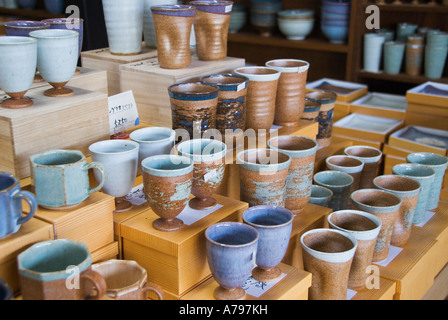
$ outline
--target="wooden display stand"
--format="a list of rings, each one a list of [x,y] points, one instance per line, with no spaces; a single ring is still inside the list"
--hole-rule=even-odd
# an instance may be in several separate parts
[[[52,87],[48,85],[31,90],[25,95],[35,101],[32,107],[21,109],[10,109],[0,108],[0,148],[1,152],[0,159],[0,171],[8,171],[20,179],[30,176],[29,156],[52,149],[74,149],[82,151],[85,155],[89,155],[88,146],[98,140],[109,139],[110,134],[107,95],[103,93],[90,91],[73,87],[74,95],[66,97],[55,98],[44,96],[44,91]]]
[[[379,282],[379,289],[371,288],[372,289],[366,288],[356,291],[356,294],[349,300],[393,300],[396,292],[396,286],[397,286],[396,282],[382,277],[380,277]]]
[[[215,194],[214,197],[222,207],[204,217],[191,225],[184,225],[179,231],[167,232],[159,231],[153,228],[152,222],[159,218],[150,208],[120,223],[120,234],[122,238],[123,252],[123,259],[136,261],[148,271],[148,281],[157,283],[165,290],[166,299],[173,300],[179,299],[190,290],[211,276],[206,257],[205,240],[205,230],[211,225],[223,221],[241,221],[242,212],[248,208],[248,204],[243,202],[220,196]]]
[[[17,266],[17,256],[32,245],[39,242],[46,241],[54,239],[54,232],[51,224],[32,217],[30,220],[21,226],[20,230],[16,233],[0,239],[0,276],[11,288],[16,295],[20,290],[20,284]]]
[[[231,73],[234,69],[245,66],[245,59],[228,57],[218,61],[202,61],[198,59],[196,55],[192,55],[192,62],[187,68],[179,69],[164,69],[159,66],[157,58],[150,59],[120,66],[121,91],[132,90],[139,109],[139,113],[140,121],[159,126],[172,127],[171,106],[167,88],[172,84],[190,81],[199,81],[201,77],[208,75],[222,73]]]
[[[120,65],[132,63],[143,60],[157,57],[157,50],[153,48],[148,48],[143,44],[141,53],[136,55],[114,55],[110,53],[109,48],[98,49],[98,50],[85,51],[81,53],[81,63],[83,67],[92,69],[103,70],[107,71],[108,93],[111,96],[127,90],[121,90],[120,79],[120,74],[119,69]]]
[[[350,108],[352,113],[365,114],[365,115],[376,116],[392,119],[404,120],[405,118],[407,106],[408,104],[405,96],[390,94],[386,94],[375,92],[371,92],[362,97],[350,103]],[[386,106],[377,106],[369,105],[368,100],[376,97],[380,98],[390,103],[390,107]],[[396,107],[399,105],[402,107],[400,108]],[[393,107],[394,104],[398,105]]]
[[[247,294],[246,295],[245,300],[308,300],[308,290],[311,285],[311,273],[300,270],[285,264],[281,263],[279,267],[282,273],[286,274],[282,279],[270,287],[257,297]],[[218,285],[218,284],[212,277],[183,296],[180,300],[214,300],[213,292]],[[246,283],[243,287],[244,289],[248,287]],[[249,279],[253,281],[253,277]]]

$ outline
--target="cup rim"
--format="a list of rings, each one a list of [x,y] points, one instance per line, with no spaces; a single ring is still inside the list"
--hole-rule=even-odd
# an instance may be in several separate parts
[[[62,17],[58,18],[51,18],[40,20],[43,22],[49,23],[51,25],[56,25],[65,24],[70,21],[80,22],[84,22],[84,19],[82,18],[75,18]]]
[[[327,104],[334,103],[337,99],[337,94],[333,92],[329,91],[319,90],[313,90],[311,91],[306,93],[305,99],[313,102],[317,102],[321,104]],[[317,97],[314,96],[318,95],[317,96]]]
[[[142,171],[148,173],[147,169],[153,173],[148,174],[154,174],[154,173],[158,176],[164,176],[163,173],[167,171],[167,170],[152,168],[147,166],[146,163],[150,161],[159,159],[168,160],[176,159],[180,162],[188,165],[180,168],[168,170],[172,172],[179,174],[177,175],[182,175],[187,174],[193,171],[194,163],[191,159],[184,156],[166,154],[163,155],[157,155],[148,157],[142,160],[141,163]]]
[[[136,142],[131,140],[119,139],[112,139],[110,140],[106,140],[98,141],[94,143],[89,146],[89,151],[92,153],[106,155],[114,155],[131,153],[135,152],[135,149],[139,150],[139,144]],[[121,146],[126,144],[130,144],[129,145],[133,146],[133,148],[128,150],[116,151],[112,152],[108,152],[97,150],[94,149],[97,148],[101,146],[107,146],[111,145],[112,146],[116,145]]]
[[[269,148],[285,154],[292,155],[298,155],[305,156],[314,154],[317,150],[318,148],[318,144],[316,140],[305,136],[289,135],[280,135],[282,136],[278,136],[270,138],[267,142],[267,144]],[[277,146],[272,146],[272,142],[274,141],[278,141],[281,139],[296,139],[299,138],[314,143],[314,146],[304,149],[295,150],[283,149]]]
[[[2,189],[0,189],[0,192],[8,192],[18,185],[20,185],[20,183],[19,179],[14,176],[14,175],[9,172],[0,171],[0,175],[1,177],[10,178],[13,182],[9,187]]]
[[[129,138],[133,141],[144,144],[151,144],[163,142],[167,142],[172,140],[175,139],[176,132],[172,129],[167,127],[148,127],[144,128],[138,129],[130,133]],[[144,140],[137,138],[138,134],[144,133],[147,132],[156,131],[158,130],[163,131],[171,134],[165,138],[160,139],[156,140]]]
[[[197,81],[195,82],[188,82],[176,83],[169,86],[168,90],[170,98],[184,100],[205,100],[214,99],[218,97],[219,93],[219,86],[212,84],[207,84]],[[209,87],[210,90],[206,91],[194,92],[191,91],[185,92],[180,91],[178,92],[173,89],[183,86],[187,86],[189,85],[199,85],[202,87]]]
[[[238,153],[237,156],[237,164],[248,166],[250,167],[255,166],[261,169],[258,171],[262,171],[266,172],[282,170],[288,168],[289,168],[291,161],[291,156],[280,151],[274,150],[276,149],[262,148],[253,148],[255,149],[250,149],[244,150]],[[267,151],[271,152],[273,151],[277,153],[281,154],[287,157],[287,160],[282,162],[276,163],[258,164],[251,162],[247,161],[244,159],[244,155],[250,152],[258,152],[261,151]]]
[[[259,241],[259,234],[257,230],[252,226],[244,223],[228,221],[229,222],[219,222],[212,225],[206,229],[205,234],[206,240],[215,245],[221,247],[233,248],[240,247],[246,247],[251,246]],[[235,244],[237,245],[220,243],[210,238],[209,234],[211,229],[214,228],[229,226],[234,226],[232,225],[237,225],[247,229],[250,230],[255,233],[256,236],[255,239],[247,243],[243,244]]]
[[[318,172],[313,176],[313,180],[317,183],[327,188],[336,187],[340,188],[341,187],[347,187],[353,184],[354,180],[354,178],[349,174],[344,172],[332,170],[326,170]],[[328,174],[330,173],[334,175],[339,175],[344,177],[345,178],[349,179],[350,182],[349,182],[345,184],[340,184],[334,185],[323,182],[316,180],[316,175],[318,179],[321,175]]]
[[[239,75],[242,75],[246,77],[251,81],[274,81],[278,80],[281,74],[281,72],[273,68],[264,66],[243,66],[245,67],[241,67],[234,69],[234,72]],[[261,74],[255,73],[243,72],[243,70],[251,71],[254,70],[264,70],[268,72],[269,73],[265,73]]]
[[[30,36],[35,38],[42,39],[64,39],[75,38],[79,37],[79,33],[78,31],[63,29],[45,29],[41,30],[36,30],[29,33]]]
[[[414,163],[401,163],[392,167],[392,172],[395,174],[408,177],[422,179],[431,179],[435,176],[435,172],[434,169],[433,169],[428,166],[420,164]],[[404,168],[407,167],[423,170],[425,171],[425,173],[420,175],[412,175],[405,173],[401,173],[397,171],[400,168]]]
[[[356,173],[361,172],[364,166],[364,162],[363,162],[359,159],[358,158],[347,155],[335,155],[333,156],[327,157],[325,161],[328,169],[335,170],[335,168],[344,168],[344,172],[349,173]],[[332,163],[330,161],[339,158],[347,158],[355,160],[360,162],[360,164],[352,166],[345,166]]]
[[[242,84],[246,84],[244,88],[247,88],[247,85],[249,81],[249,79],[245,76],[237,74],[238,75],[232,74],[213,74],[215,75],[211,75],[205,76],[201,78],[201,82],[207,84],[211,84],[216,85],[222,89],[221,87],[229,87],[238,86]],[[214,82],[209,82],[208,79],[216,78],[220,78],[218,77],[237,78],[242,80],[239,82],[232,83]]]
[[[369,188],[365,188],[367,189],[359,189],[351,193],[350,197],[353,203],[359,204],[358,205],[363,208],[357,208],[359,209],[368,212],[368,211],[363,209],[371,208],[375,208],[379,211],[376,213],[390,213],[390,211],[395,211],[399,209],[402,203],[402,199],[392,193],[381,189]],[[391,205],[385,206],[377,206],[366,204],[355,199],[355,195],[366,192],[371,192],[373,191],[374,192],[386,194],[389,196],[395,197],[398,201],[397,203]]]
[[[373,184],[374,184],[376,188],[396,194],[400,196],[401,197],[411,197],[417,195],[421,190],[421,183],[416,180],[412,179],[407,176],[400,175],[394,174],[389,174],[387,175],[382,175],[378,176],[373,179]],[[416,188],[409,190],[396,190],[384,187],[384,186],[379,185],[378,181],[387,178],[394,178],[399,179],[406,180],[417,185],[417,188]]]
[[[268,67],[274,68],[278,70],[283,73],[293,73],[304,72],[308,70],[311,64],[307,61],[298,59],[286,58],[284,59],[274,59],[267,61],[265,65]],[[277,62],[293,62],[302,63],[305,65],[289,66],[280,66],[272,65],[272,63],[276,63]]]
[[[25,29],[48,28],[50,27],[50,24],[46,22],[42,21],[24,20],[15,20],[13,21],[8,21],[4,23],[4,26],[8,27],[8,28]],[[15,25],[15,23],[30,23],[30,25],[29,26],[23,25]]]
[[[61,168],[73,165],[86,161],[86,159],[84,155],[81,151],[77,150],[53,149],[55,150],[50,150],[37,154],[30,156],[30,161],[37,167],[44,167]],[[48,165],[37,163],[36,162],[39,158],[50,154],[54,154],[56,153],[68,153],[78,155],[80,156],[80,159],[74,162],[63,164],[52,165]]]
[[[370,213],[359,210],[345,209],[343,210],[338,210],[331,213],[327,217],[327,221],[329,225],[339,230],[353,234],[357,240],[371,240],[378,236],[380,230],[382,226],[382,220]],[[337,225],[333,222],[331,220],[332,217],[342,213],[350,213],[361,216],[365,217],[376,224],[375,228],[368,230],[352,230],[346,229]]]
[[[447,165],[448,163],[448,158],[439,154],[428,152],[416,152],[414,153],[408,154],[406,158],[409,163],[413,163],[420,164],[433,167],[443,167]],[[440,163],[434,164],[425,163],[419,162],[414,162],[416,161],[411,159],[414,157],[423,157],[425,156],[430,156],[436,159],[436,160],[440,160]]]
[[[311,187],[311,191],[310,198],[317,199],[332,197],[333,195],[333,191],[330,189],[324,186],[316,185],[317,184],[312,184]],[[319,189],[324,191],[327,192],[327,195],[318,197],[314,196],[313,198],[312,194],[312,189]]]
[[[292,223],[294,219],[294,215],[291,211],[286,208],[278,206],[266,205],[261,205],[257,206],[254,206],[247,209],[243,212],[242,217],[242,218],[245,223],[250,225],[256,228],[265,229],[271,229],[280,228],[288,225]],[[247,216],[250,212],[255,211],[262,209],[271,209],[276,211],[277,212],[281,212],[286,214],[289,215],[289,220],[285,222],[280,224],[270,225],[264,225],[255,223],[247,220]]]
[[[22,45],[33,44],[37,43],[37,39],[31,37],[23,36],[0,36],[0,45]],[[8,40],[4,42],[3,40]],[[18,41],[13,41],[16,40]]]
[[[227,148],[226,144],[218,140],[210,139],[204,139],[200,138],[198,139],[192,139],[184,141],[177,145],[176,149],[180,155],[185,156],[191,158],[195,162],[205,162],[209,161],[218,160],[224,157],[227,152]],[[182,151],[182,148],[186,146],[191,146],[200,143],[201,148],[203,143],[207,143],[207,145],[212,144],[220,145],[222,149],[216,153],[212,154],[200,154],[190,153],[187,148],[187,151]]]
[[[383,154],[382,151],[377,148],[371,146],[363,145],[353,145],[355,146],[350,146],[345,148],[343,153],[349,156],[357,158],[362,159],[363,162],[366,163],[376,162],[380,160]],[[378,155],[370,157],[356,156],[357,155],[348,154],[347,152],[352,149],[356,149],[354,148],[362,148],[377,151],[378,153]]]

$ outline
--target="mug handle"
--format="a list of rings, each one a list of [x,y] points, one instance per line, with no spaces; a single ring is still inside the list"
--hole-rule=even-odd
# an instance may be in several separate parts
[[[89,294],[85,296],[86,301],[87,300],[98,300],[103,297],[106,293],[107,285],[105,279],[97,272],[93,270],[90,269],[83,272],[80,279],[82,281],[87,281],[91,283],[94,289],[95,287],[96,291],[96,295]]]
[[[106,179],[106,176],[104,167],[101,163],[97,162],[91,162],[84,165],[83,170],[87,171],[87,170],[95,168],[99,170],[101,173],[101,180],[97,187],[93,188],[90,188],[89,186],[88,193],[89,195],[98,191],[103,187]]]
[[[18,219],[17,223],[20,225],[25,223],[31,219],[33,217],[37,210],[38,205],[35,196],[30,192],[23,190],[22,191],[18,193],[13,196],[14,200],[19,200],[19,201],[23,200],[26,201],[30,208],[30,212],[25,216],[22,217]]]
[[[159,300],[164,300],[164,296],[165,296],[163,288],[157,284],[151,282],[147,282],[143,287],[141,290],[142,290],[142,293],[146,295],[148,291],[150,291],[154,292],[157,296]]]

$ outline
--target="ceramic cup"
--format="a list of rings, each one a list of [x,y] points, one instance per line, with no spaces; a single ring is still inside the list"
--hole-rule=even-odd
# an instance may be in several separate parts
[[[307,203],[308,203],[311,192],[311,185],[313,180],[315,157],[318,146],[316,140],[301,136],[287,135],[285,136],[280,136],[269,139],[267,144],[269,148],[281,152],[290,156],[291,160],[286,185],[286,192],[285,207],[291,211],[296,215],[302,213]]]
[[[284,208],[272,206],[255,206],[244,211],[242,217],[243,222],[253,227],[258,231],[259,237],[256,258],[256,263],[257,267],[253,269],[252,274],[253,278],[258,281],[267,282],[276,280],[281,277],[282,273],[278,266],[284,257],[286,253],[290,240],[292,229],[292,223],[295,217],[290,210]]]
[[[259,235],[256,229],[249,225],[237,222],[221,222],[208,227],[205,232],[207,261],[213,277],[219,285],[213,292],[215,299],[220,300],[242,300],[247,295],[241,287],[249,277],[255,264]]]
[[[146,158],[150,156],[166,154],[170,154],[173,149],[175,142],[176,136],[176,132],[170,128],[166,127],[147,127],[145,128],[137,129],[130,134],[130,139],[135,142],[139,144],[138,168],[141,174],[142,173],[141,162]]]
[[[6,36],[21,36],[28,37],[30,32],[38,30],[46,29],[50,28],[50,24],[45,22],[40,21],[18,20],[8,21],[4,23],[4,27]]]
[[[249,203],[249,206],[266,205],[270,205],[284,207],[286,202],[286,183],[292,158],[288,155],[271,149],[264,149],[251,149],[239,152],[237,155],[237,161],[240,171],[240,192],[242,201]]]
[[[152,225],[156,229],[162,231],[174,231],[180,229],[183,225],[183,220],[176,218],[183,210],[187,205],[190,197],[192,186],[194,162],[188,158],[175,155],[159,155],[146,158],[142,162],[144,191],[149,205],[152,209],[160,218],[153,221]]]
[[[389,74],[398,74],[400,73],[405,51],[406,44],[402,42],[390,41],[386,41],[384,44],[383,50],[384,58],[383,56],[384,62],[384,73]]]
[[[392,171],[393,174],[407,177],[416,181],[420,183],[421,188],[414,214],[413,224],[418,224],[424,221],[427,209],[428,200],[430,195],[431,185],[433,184],[435,177],[435,171],[431,168],[420,164],[410,163],[404,163],[393,166]]]
[[[311,191],[310,196],[309,203],[325,207],[328,207],[330,201],[333,195],[333,192],[328,188],[322,186],[316,185],[312,184],[314,185],[311,185]]]
[[[356,158],[364,163],[363,169],[361,175],[359,186],[360,189],[373,187],[373,179],[377,176],[379,168],[380,163],[382,158],[382,151],[376,148],[368,146],[351,146],[344,149],[344,154]]]
[[[404,23],[399,23],[397,24],[396,35],[396,40],[402,42],[406,42],[408,37],[408,36],[413,35],[416,31],[418,27],[418,25],[410,23],[402,22]]]
[[[100,190],[106,181],[105,170],[103,165],[97,162],[92,162],[88,163],[82,152],[77,150],[50,150],[30,157],[31,169],[32,185],[38,204],[46,209],[61,210],[69,209],[75,207],[90,196],[91,194]],[[88,170],[93,168],[97,169],[103,174],[100,183],[94,188],[90,188],[89,181]]]
[[[133,187],[136,179],[139,153],[139,144],[133,141],[117,139],[115,140],[105,140],[94,143],[89,146],[89,150],[93,161],[103,164],[106,177],[102,190],[106,194],[115,197],[115,213],[128,211],[132,208],[132,204],[125,199]],[[101,182],[103,175],[99,170],[94,170],[96,181]]]
[[[50,29],[54,29],[73,30],[78,32],[79,36],[78,41],[79,41],[78,46],[79,50],[78,51],[78,58],[80,55],[82,50],[83,42],[83,24],[84,20],[81,18],[52,18],[48,19],[45,19],[41,22],[45,22],[50,24]]]
[[[363,64],[364,62],[364,71],[370,72],[374,72],[376,73],[380,71],[380,65],[382,56],[383,48],[383,44],[385,41],[385,36],[381,34],[375,33],[365,33],[364,36],[364,51],[363,55],[364,59]]]
[[[104,278],[96,272],[91,269],[92,260],[87,244],[67,239],[59,239],[36,243],[18,255],[17,259],[19,275],[23,300],[77,300],[98,299],[105,295],[106,285]],[[92,296],[85,288],[87,284],[93,285],[96,290],[96,294]]]
[[[20,181],[10,173],[6,172],[0,172],[0,239],[17,232],[23,224],[30,220],[35,215],[37,208],[37,202],[34,195],[32,193],[25,190],[21,190]],[[29,213],[25,216],[23,216],[22,205],[22,200],[26,201],[29,207]]]
[[[333,122],[335,103],[337,98],[337,94],[333,92],[327,91],[315,90],[310,92],[306,93],[305,98],[310,101],[319,103],[320,107],[319,114],[317,120],[319,122],[319,126],[318,133],[316,139],[318,143],[319,147],[324,147],[329,146],[331,142]]]
[[[440,79],[442,76],[444,68],[446,63],[448,52],[448,46],[431,46],[425,45],[424,64],[424,73],[427,78],[432,79]]]
[[[306,61],[294,59],[277,59],[266,62],[266,66],[273,68],[281,72],[279,79],[277,88],[275,112],[274,124],[281,126],[292,126],[296,127],[299,125],[299,121],[304,111],[305,94],[307,77],[310,64]]]
[[[365,287],[369,273],[367,269],[372,263],[373,254],[378,235],[382,224],[381,220],[375,216],[366,212],[355,210],[342,210],[331,213],[327,218],[330,228],[339,230],[350,234],[356,239],[358,244],[350,270],[348,282],[348,287],[355,290],[359,290]]]
[[[329,208],[333,209],[333,211],[348,209],[351,186],[354,180],[352,176],[344,172],[328,170],[324,170],[326,171],[321,171],[315,174],[313,178],[315,184],[325,187],[331,190],[333,194],[330,201],[328,205]]]
[[[447,32],[439,31],[429,31],[426,35],[426,45],[431,46],[448,46],[448,34]]]
[[[317,122],[320,111],[321,104],[319,102],[315,101],[305,100],[304,107],[304,112],[302,113],[301,120],[304,120],[312,122]]]
[[[405,70],[406,74],[416,76],[421,74],[424,54],[424,50],[425,46],[424,45],[412,44],[407,44],[406,46],[405,59]]]
[[[418,182],[406,177],[395,175],[382,175],[374,178],[374,183],[375,187],[393,194],[401,199],[402,203],[398,217],[394,224],[391,241],[391,245],[401,246],[407,243],[410,237],[412,224],[418,199],[420,192],[420,185]]]
[[[377,262],[386,259],[389,253],[390,245],[393,229],[395,222],[398,218],[402,200],[396,196],[389,192],[377,189],[363,189],[353,192],[351,195],[352,202],[355,209],[370,213],[381,219],[382,225],[376,242],[372,261]]]
[[[91,269],[101,275],[105,280],[107,288],[105,294],[110,298],[116,300],[147,300],[147,292],[154,292],[160,301],[164,299],[164,291],[159,285],[147,281],[147,271],[140,265],[136,261],[112,259],[98,263],[92,265]]]
[[[187,131],[191,140],[197,133],[203,135],[208,129],[214,129],[216,125],[216,117],[218,101],[219,90],[218,86],[209,84],[203,84],[199,82],[188,82],[175,84],[168,87],[172,114],[172,127],[174,130],[179,129],[183,129]]]
[[[55,29],[48,29],[44,30],[31,31],[30,36],[37,39],[37,67],[41,75],[53,88],[45,91],[44,95],[52,97],[61,97],[75,94],[72,89],[64,87],[75,73],[78,60],[79,45],[78,41],[79,35],[78,31]]]
[[[249,80],[247,92],[246,111],[246,129],[253,129],[257,134],[262,135],[268,133],[274,123],[275,113],[275,109],[277,89],[279,78],[281,73],[274,69],[266,67],[252,66],[250,67],[245,67],[237,68],[234,72],[239,75],[246,76]]]
[[[391,29],[386,28],[383,28],[375,30],[375,32],[381,34],[385,36],[385,41],[393,41],[395,38],[395,31]]]
[[[134,55],[140,53],[142,49],[143,19],[143,11],[144,9],[143,0],[128,0],[124,2],[120,0],[102,0],[103,10],[110,53],[117,55]]]
[[[348,233],[333,229],[321,229],[313,229],[304,233],[301,237],[300,240],[303,251],[303,262],[305,271],[312,273],[312,282],[309,291],[309,300],[346,300],[350,269],[357,247],[357,241],[353,236]]]
[[[196,52],[199,60],[214,61],[224,59],[227,55],[227,40],[231,13],[232,11],[233,1],[220,1],[196,0],[189,3],[195,7],[194,28],[196,43]]]
[[[172,69],[180,69],[188,67],[191,63],[190,42],[190,38],[195,14],[195,10],[194,6],[186,5],[160,5],[151,7],[157,43],[158,57],[158,61],[161,68]]]
[[[192,193],[195,197],[189,201],[189,205],[192,209],[201,210],[211,208],[217,205],[217,201],[211,196],[216,192],[220,185],[224,176],[226,153],[227,148],[225,144],[217,140],[205,139],[193,139],[182,142],[177,146],[178,154],[189,158],[194,161],[194,167]]]
[[[437,208],[439,203],[441,190],[443,182],[444,176],[445,176],[448,164],[448,158],[444,156],[432,153],[426,152],[419,152],[417,153],[412,153],[407,156],[407,162],[421,164],[427,166],[431,168],[435,171],[435,175],[433,183],[431,185],[426,208],[428,210],[433,210]]]
[[[0,55],[2,58],[0,61],[0,87],[10,98],[2,101],[0,106],[4,108],[15,109],[30,107],[34,104],[31,99],[24,97],[25,94],[32,85],[35,75],[37,63],[37,41],[33,38],[17,36],[2,36],[0,39]]]
[[[167,5],[176,5],[178,0],[144,0],[143,21],[143,26],[144,42],[147,47],[157,47],[156,40],[156,36],[151,8],[152,6]]]
[[[12,290],[4,280],[0,278],[0,301],[11,300],[14,298]]]

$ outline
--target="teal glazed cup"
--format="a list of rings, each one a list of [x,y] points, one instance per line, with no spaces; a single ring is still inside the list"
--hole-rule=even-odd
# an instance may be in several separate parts
[[[259,235],[255,228],[247,224],[236,222],[222,222],[213,225],[206,229],[205,233],[206,241],[206,248],[207,260],[213,277],[219,285],[214,291],[214,297],[218,300],[241,300],[245,298],[246,294],[241,287],[250,276],[255,265]]]
[[[442,76],[444,68],[446,63],[448,52],[448,46],[425,46],[424,67],[424,72],[426,77],[430,79],[440,79]]]
[[[355,179],[350,175],[344,172],[329,170],[325,170],[327,171],[322,171],[315,174],[313,179],[315,184],[325,187],[329,189],[334,193],[328,205],[329,208],[333,209],[333,211],[348,209],[351,187]]]
[[[429,192],[428,200],[426,208],[428,210],[433,210],[437,208],[439,203],[440,198],[440,194],[444,178],[448,164],[448,158],[444,156],[432,153],[424,152],[420,152],[416,153],[412,153],[407,156],[407,162],[421,164],[427,166],[431,168],[435,171],[435,176]]]
[[[17,259],[19,275],[23,300],[92,300],[101,298],[106,293],[106,283],[103,277],[98,273],[91,269],[92,259],[88,248],[85,243],[73,241],[68,239],[59,239],[36,243],[32,246],[18,255]],[[96,292],[94,296],[86,288],[93,286]]]
[[[207,139],[193,139],[182,142],[177,146],[178,154],[191,159],[194,163],[194,167],[192,193],[195,197],[189,201],[189,205],[192,209],[201,210],[211,208],[217,206],[217,200],[213,198],[213,194],[216,192],[220,185],[224,176],[226,154],[227,146],[222,142],[217,140]]]
[[[237,154],[237,161],[240,171],[240,192],[242,201],[249,203],[249,206],[266,205],[285,207],[286,201],[287,179],[292,158],[288,155],[271,149],[248,149]]]
[[[2,58],[0,61],[0,88],[11,97],[1,102],[1,107],[12,109],[25,108],[34,105],[32,100],[24,97],[25,93],[29,90],[33,82],[36,70],[37,62],[37,40],[28,37],[16,36],[2,36],[0,39],[0,55]]]
[[[428,200],[430,195],[430,190],[435,178],[435,171],[431,168],[424,165],[412,163],[404,163],[395,165],[392,169],[393,174],[407,177],[416,181],[420,183],[421,189],[415,211],[413,220],[413,224],[418,224],[424,221],[427,209]]]
[[[404,22],[402,23],[397,24],[396,35],[396,40],[402,42],[406,42],[408,37],[408,36],[413,35],[416,31],[418,27],[418,25]]]
[[[36,212],[37,208],[37,203],[34,195],[30,192],[21,189],[19,180],[11,174],[7,172],[0,172],[0,239],[17,232],[21,226],[32,218]],[[22,216],[22,200],[26,201],[30,209],[29,213],[25,216]]]
[[[333,195],[333,192],[329,189],[325,187],[313,184],[312,186],[311,184],[311,192],[310,196],[309,203],[317,205],[324,207],[328,207],[330,201]]]
[[[55,210],[63,210],[75,207],[88,198],[91,194],[100,190],[103,186],[106,180],[105,170],[103,165],[97,162],[92,162],[88,163],[82,152],[77,150],[50,150],[30,157],[31,169],[31,183],[35,193],[38,204],[43,208]],[[99,183],[95,188],[90,188],[89,181],[88,170],[94,168],[98,170],[102,173],[102,178]]]
[[[383,53],[384,55],[384,72],[387,74],[399,74],[401,69],[404,57],[405,47],[406,47],[405,43],[401,42],[392,41],[388,41],[384,43]]]

